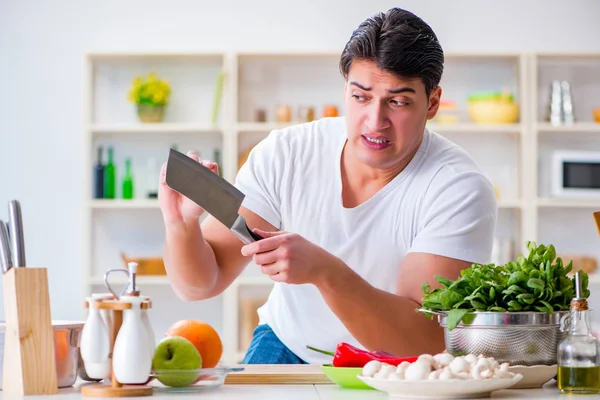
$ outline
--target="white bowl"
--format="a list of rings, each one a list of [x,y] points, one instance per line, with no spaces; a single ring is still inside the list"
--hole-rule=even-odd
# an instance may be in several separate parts
[[[547,366],[549,365],[541,365],[527,366],[515,365],[509,367],[509,371],[516,374],[520,374],[524,377],[510,389],[518,389],[539,388],[552,379],[557,375],[557,365]]]
[[[444,380],[396,381],[392,380],[372,378],[359,375],[357,377],[368,385],[378,390],[388,393],[389,397],[395,398],[418,399],[467,399],[489,397],[493,391],[511,388],[523,377],[519,374],[512,374],[511,378],[499,379],[462,380],[458,379]]]

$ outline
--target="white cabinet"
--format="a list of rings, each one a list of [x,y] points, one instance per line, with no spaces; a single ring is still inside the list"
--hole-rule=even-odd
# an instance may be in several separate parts
[[[107,269],[122,267],[121,252],[132,258],[161,256],[164,237],[162,217],[157,200],[146,197],[146,190],[156,181],[149,167],[150,158],[163,163],[171,146],[176,145],[180,151],[197,150],[203,158],[214,159],[214,149],[220,150],[222,175],[232,182],[246,153],[273,129],[302,121],[311,108],[316,119],[333,106],[343,115],[343,79],[339,71],[339,53],[281,53],[172,54],[89,54],[86,60],[87,113],[84,127],[88,201],[85,205],[85,258],[86,293],[103,291],[103,274]],[[524,251],[526,239],[550,243],[567,252],[583,252],[599,257],[600,251],[591,214],[592,209],[600,207],[600,201],[551,199],[548,190],[548,154],[554,148],[600,148],[600,124],[593,123],[591,108],[600,105],[600,55],[545,55],[516,53],[512,54],[446,54],[442,99],[456,102],[459,121],[454,124],[429,123],[428,127],[464,147],[473,157],[498,191],[499,217],[497,235],[499,243],[512,242],[515,254]],[[216,298],[196,303],[178,301],[165,276],[140,276],[138,282],[143,292],[153,298],[152,323],[159,339],[170,324],[180,319],[197,318],[209,322],[218,330],[224,342],[224,363],[239,362],[240,327],[244,324],[239,311],[243,298],[267,296],[272,283],[250,264],[229,289]],[[133,77],[153,72],[172,83],[172,97],[163,123],[143,124],[138,121],[134,106],[126,100]],[[516,123],[491,125],[472,123],[467,111],[467,98],[473,91],[510,91],[521,109]],[[572,83],[577,121],[574,126],[554,127],[543,120],[549,85],[553,79],[566,79]],[[92,199],[92,169],[99,146],[107,147],[113,146],[117,173],[117,200]],[[120,199],[120,185],[126,157],[132,160],[135,197],[132,201]],[[218,74],[224,72],[225,78],[216,121],[212,118]],[[289,107],[291,122],[277,122],[277,107]]]

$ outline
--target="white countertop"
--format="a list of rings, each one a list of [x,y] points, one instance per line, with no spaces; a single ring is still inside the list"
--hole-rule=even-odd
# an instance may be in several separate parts
[[[205,400],[268,400],[272,399],[281,400],[358,400],[381,399],[389,398],[386,393],[373,390],[353,390],[343,389],[335,385],[225,385],[217,389],[211,391],[188,393],[156,393],[149,397],[130,397],[130,399],[141,399],[156,398],[168,400],[199,398]],[[581,395],[575,396],[561,395],[556,386],[556,382],[550,382],[540,389],[531,389],[521,390],[513,389],[503,390],[492,393],[492,399],[531,399],[546,400],[557,399],[598,400],[598,395],[585,396]],[[58,395],[46,396],[26,396],[26,400],[37,400],[58,398],[63,399],[90,399],[81,395],[80,389],[76,386],[72,388],[60,389]],[[0,391],[0,399],[6,400],[2,393]]]

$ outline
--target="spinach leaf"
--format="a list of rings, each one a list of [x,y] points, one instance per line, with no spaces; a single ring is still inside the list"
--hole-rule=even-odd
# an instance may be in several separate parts
[[[552,312],[569,309],[569,303],[575,296],[574,277],[570,276],[573,264],[564,265],[561,258],[556,258],[556,251],[553,245],[536,244],[530,241],[527,245],[528,254],[519,257],[503,265],[487,264],[474,264],[462,270],[455,281],[436,275],[435,279],[443,287],[432,290],[428,283],[424,283],[422,287],[423,293],[422,306],[425,310],[448,312],[447,325],[449,329],[454,329],[470,312],[479,311],[499,312],[524,311]],[[588,275],[581,270],[582,284],[582,296],[586,298],[590,296]]]

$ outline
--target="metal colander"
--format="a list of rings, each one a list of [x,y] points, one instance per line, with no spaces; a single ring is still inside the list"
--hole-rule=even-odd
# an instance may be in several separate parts
[[[559,343],[567,334],[567,330],[569,311],[551,313],[535,312],[477,312],[469,313],[455,329],[451,330],[447,327],[447,317],[445,313],[433,312],[426,310],[421,311],[437,315],[439,324],[444,328],[445,345],[448,352],[455,356],[469,354],[482,354],[488,357],[493,357],[500,362],[508,362],[512,365],[555,365],[557,361],[557,350]]]

